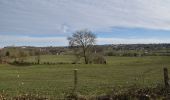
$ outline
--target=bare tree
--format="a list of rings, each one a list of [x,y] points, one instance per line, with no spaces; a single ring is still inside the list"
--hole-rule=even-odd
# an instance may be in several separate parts
[[[82,51],[83,56],[85,61],[85,64],[88,64],[88,59],[89,59],[88,57],[91,52],[92,51],[90,51],[94,44],[95,44],[95,40],[96,38],[95,34],[94,34],[90,31],[86,29],[84,30],[80,30],[73,33],[71,37],[68,37],[69,45],[70,46],[75,48],[76,47],[81,49]],[[80,51],[79,56],[81,56],[81,52]]]

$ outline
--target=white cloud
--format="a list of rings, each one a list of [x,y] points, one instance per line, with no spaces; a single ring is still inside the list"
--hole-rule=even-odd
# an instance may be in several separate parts
[[[68,45],[67,40],[65,37],[36,37],[22,36],[18,36],[4,35],[0,35],[0,41],[1,39],[0,44],[2,45],[0,45],[1,47],[8,46],[16,45],[17,46],[64,46]]]
[[[165,39],[151,38],[141,39],[143,38],[128,38],[130,39],[124,38],[98,38],[97,40],[97,44],[143,44],[158,43],[170,43],[170,39]]]
[[[142,28],[164,30],[170,30],[170,0],[0,0],[0,46],[14,45],[28,45],[41,46],[58,45],[56,46],[63,45],[67,45],[66,37],[70,35],[70,33],[78,29],[82,29],[87,28],[93,31],[98,35],[98,33],[111,31],[112,27],[121,27],[138,28]],[[106,44],[111,43],[115,44],[124,43],[170,43],[170,39],[164,39],[161,37],[165,37],[168,35],[157,38],[153,38],[149,37],[146,39],[138,38],[134,38],[128,39],[124,37],[120,38],[101,38],[100,34],[97,40],[97,44]],[[37,36],[42,36],[47,36],[45,37],[34,37]],[[57,36],[55,37],[49,37],[51,36]],[[119,34],[118,32],[114,34]]]
[[[18,36],[4,35],[0,35],[0,41],[1,39],[0,44],[1,44],[0,47],[9,46],[15,45],[16,46],[31,46],[29,45],[34,46],[68,46],[68,42],[66,37],[36,37],[22,36]],[[150,38],[143,39],[139,38],[128,38],[130,39],[124,38],[97,38],[96,43],[97,44],[131,44],[142,43],[140,44],[147,43],[145,44],[150,43],[170,43],[170,39],[166,39]]]
[[[128,27],[136,27],[154,29],[170,30],[170,1],[168,0],[0,0],[0,33],[17,33],[24,34],[22,33],[33,34],[63,34],[67,35],[66,32],[71,32],[75,30],[84,28],[88,28],[92,30],[98,31],[102,30],[109,31],[110,28],[115,26]]]

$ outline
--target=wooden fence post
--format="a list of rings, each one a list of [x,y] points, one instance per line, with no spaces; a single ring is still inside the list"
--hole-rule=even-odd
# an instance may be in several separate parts
[[[77,73],[78,69],[74,69],[74,91],[76,91],[77,87],[78,80]]]
[[[166,68],[164,68],[164,80],[165,88],[168,89],[169,87],[169,80],[168,73],[168,69]]]

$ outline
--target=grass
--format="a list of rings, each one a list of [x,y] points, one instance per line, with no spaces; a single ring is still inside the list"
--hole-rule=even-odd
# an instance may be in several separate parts
[[[107,65],[91,64],[87,65],[83,64],[69,64],[47,65],[40,65],[24,66],[0,65],[0,92],[4,91],[10,95],[16,95],[20,93],[36,93],[48,96],[53,97],[53,96],[62,97],[69,91],[73,88],[73,69],[78,69],[78,93],[85,95],[94,95],[103,94],[111,91],[113,87],[128,86],[136,84],[142,87],[145,86],[152,86],[158,83],[163,83],[163,67],[168,67],[170,70],[170,57],[166,56],[149,56],[145,57],[107,57]],[[73,56],[51,56],[47,55],[41,57],[41,61],[64,62],[72,62]],[[32,61],[29,58],[28,60]]]

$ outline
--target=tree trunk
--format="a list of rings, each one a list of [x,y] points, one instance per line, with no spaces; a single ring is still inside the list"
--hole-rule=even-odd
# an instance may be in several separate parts
[[[85,60],[85,64],[88,64],[88,61],[86,56],[84,56]]]
[[[85,60],[85,64],[88,64],[88,62],[86,54],[85,48],[83,48],[83,55]]]

